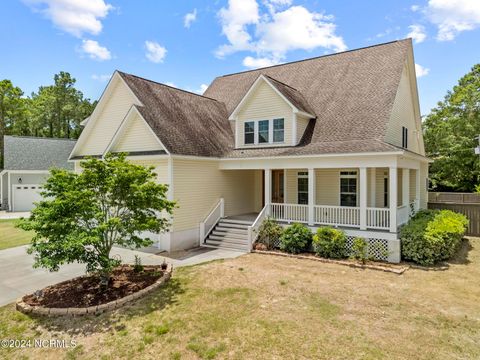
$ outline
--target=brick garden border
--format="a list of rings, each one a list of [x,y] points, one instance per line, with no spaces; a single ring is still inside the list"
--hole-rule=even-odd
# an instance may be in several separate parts
[[[329,259],[316,256],[300,255],[276,251],[254,250],[251,252],[266,255],[271,255],[287,257],[300,259],[304,259],[327,263],[342,265],[351,267],[355,268],[368,269],[380,271],[389,272],[399,275],[403,274],[407,270],[409,269],[409,266],[391,266],[376,264],[362,264],[344,260]]]
[[[119,299],[111,301],[107,303],[94,306],[77,308],[52,308],[40,306],[32,306],[27,304],[23,301],[23,297],[17,300],[15,309],[25,314],[30,314],[54,317],[65,316],[70,316],[72,317],[90,315],[97,315],[109,311],[123,307],[126,304],[135,300],[143,297],[165,284],[171,277],[173,269],[172,264],[168,264],[167,269],[163,272],[163,276],[159,278],[156,282],[145,288]]]

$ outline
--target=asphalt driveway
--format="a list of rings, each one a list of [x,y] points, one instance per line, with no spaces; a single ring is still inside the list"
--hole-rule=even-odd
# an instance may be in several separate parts
[[[79,264],[71,264],[62,266],[58,272],[50,272],[43,269],[33,269],[33,256],[26,253],[27,246],[20,246],[0,251],[0,307],[12,302],[26,294],[31,293],[38,289],[78,276],[85,274],[85,265]],[[164,260],[176,267],[186,266],[224,258],[233,258],[244,254],[236,251],[217,249],[200,248],[168,254],[155,254],[114,247],[112,251],[111,255],[119,255],[123,263],[133,263],[135,254],[140,257],[143,265],[152,265],[161,264]]]

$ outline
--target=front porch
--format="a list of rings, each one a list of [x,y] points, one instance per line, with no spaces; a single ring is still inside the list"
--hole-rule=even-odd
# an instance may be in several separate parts
[[[312,226],[319,226],[323,225],[363,230],[379,230],[396,233],[399,226],[407,222],[410,215],[418,210],[420,206],[420,171],[416,169],[389,167],[391,168],[369,168],[363,167],[346,169],[264,169],[262,175],[262,192],[263,198],[262,207],[265,214],[280,222],[290,223],[295,222],[303,223]]]

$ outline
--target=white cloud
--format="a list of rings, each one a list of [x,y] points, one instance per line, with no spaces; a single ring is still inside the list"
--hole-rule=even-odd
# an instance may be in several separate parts
[[[420,8],[420,6],[418,5],[412,5],[410,8],[412,12],[415,12],[419,10]]]
[[[421,25],[415,25],[415,24],[409,26],[410,31],[406,36],[410,38],[412,38],[415,43],[419,43],[423,42],[426,38],[427,36],[425,32],[425,27]]]
[[[92,79],[97,81],[104,82],[108,81],[111,77],[111,75],[109,74],[100,74],[102,75],[93,74],[91,77]]]
[[[438,27],[437,39],[440,41],[448,41],[452,40],[461,32],[475,29],[480,26],[480,0],[429,0],[427,7],[423,10],[429,20]]]
[[[100,20],[106,17],[108,13],[113,7],[102,0],[24,0],[24,2],[34,10],[43,14],[52,21],[55,26],[77,37],[81,37],[83,33],[89,33],[95,35],[99,34],[102,29],[102,24]]]
[[[169,85],[168,86],[177,88],[177,85],[175,83],[171,82],[165,82],[165,85]]]
[[[278,64],[280,61],[275,59],[267,58],[264,57],[256,58],[249,56],[248,56],[244,58],[243,63],[244,66],[251,69],[258,68],[266,67]]]
[[[112,56],[111,55],[110,51],[105,47],[100,45],[97,41],[93,40],[83,40],[82,43],[82,51],[88,55],[91,59],[102,61],[106,60],[110,60]]]
[[[229,42],[217,49],[216,54],[219,58],[238,51],[249,51],[255,53],[256,57],[249,56],[245,57],[243,64],[248,67],[267,66],[281,62],[289,51],[300,50],[305,50],[309,51],[318,48],[323,48],[335,51],[342,51],[348,49],[342,37],[335,34],[336,26],[331,15],[326,15],[321,13],[311,12],[303,6],[291,6],[283,10],[277,10],[279,6],[287,6],[291,5],[291,0],[271,0],[266,2],[270,13],[260,13],[258,3],[254,0],[229,0],[227,8],[222,8],[219,13],[223,33]]]
[[[160,63],[163,62],[167,52],[166,48],[162,46],[158,43],[154,41],[145,41],[146,53],[145,55],[149,61],[156,63]]]
[[[219,11],[218,15],[221,21],[222,27],[222,32],[227,38],[230,44],[221,46],[216,52],[217,56],[222,57],[230,53],[243,50],[252,50],[254,46],[250,45],[251,37],[247,29],[248,25],[256,24],[260,21],[259,9],[256,0],[229,0],[228,8],[223,8]]]
[[[207,90],[208,86],[207,84],[201,84],[198,90],[194,91],[200,94],[202,94]]]
[[[419,78],[425,76],[429,74],[430,69],[424,67],[418,64],[415,64],[415,68],[416,76]]]
[[[196,21],[197,11],[196,7],[191,13],[187,13],[184,17],[184,27],[186,28],[190,28],[191,24]]]

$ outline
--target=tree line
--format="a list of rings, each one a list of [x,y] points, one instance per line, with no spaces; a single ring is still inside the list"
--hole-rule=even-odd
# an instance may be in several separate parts
[[[15,135],[66,138],[78,138],[81,131],[80,122],[90,115],[97,102],[84,97],[83,93],[75,88],[76,79],[72,77],[70,73],[61,71],[53,76],[54,84],[45,86],[40,86],[37,92],[33,92],[30,96],[25,96],[21,88],[13,84],[11,80],[5,79],[0,81],[0,169],[3,169],[4,135]]]
[[[423,123],[424,137],[427,156],[434,161],[430,165],[429,174],[433,190],[438,191],[457,191],[470,192],[475,191],[476,185],[480,184],[480,156],[476,154],[474,150],[479,144],[478,136],[480,135],[480,64],[475,64],[470,72],[463,76],[452,90],[448,91],[442,102],[441,100],[425,119]]]

